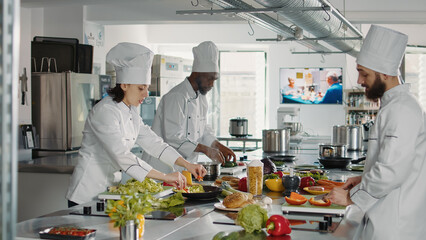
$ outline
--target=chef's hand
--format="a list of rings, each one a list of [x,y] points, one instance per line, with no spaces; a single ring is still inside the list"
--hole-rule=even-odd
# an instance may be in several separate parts
[[[202,165],[198,164],[188,163],[186,167],[188,171],[192,173],[193,176],[194,174],[195,179],[199,179],[197,178],[199,177],[203,178],[206,174],[207,172],[205,168]]]
[[[184,177],[180,172],[175,172],[167,174],[165,174],[154,169],[150,169],[152,170],[148,172],[147,177],[163,181],[171,185],[172,185],[178,189],[180,189],[185,188],[187,184],[186,179],[185,175]]]
[[[225,162],[225,158],[222,153],[222,152],[215,148],[209,147],[205,145],[199,143],[194,151],[197,152],[201,152],[214,161],[219,163],[223,163]]]
[[[340,187],[336,187],[332,189],[328,195],[323,198],[328,199],[334,204],[335,204],[343,206],[347,206],[353,204],[353,203],[351,200],[349,193],[349,191],[344,189]]]
[[[222,144],[218,141],[217,140],[213,142],[211,146],[214,148],[218,149],[223,155],[225,159],[225,161],[231,161],[236,162],[236,158],[235,154],[231,149],[226,146]]]
[[[348,178],[346,182],[340,187],[345,190],[349,190],[352,189],[352,188],[360,183],[362,179],[362,176],[358,176],[354,177]]]
[[[165,179],[163,181],[171,185],[172,185],[178,189],[181,189],[186,188],[187,183],[186,178],[187,177],[183,176],[180,172],[174,172],[165,175]]]

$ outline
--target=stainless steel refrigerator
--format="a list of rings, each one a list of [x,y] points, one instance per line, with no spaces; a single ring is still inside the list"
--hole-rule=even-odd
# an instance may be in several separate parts
[[[99,88],[99,75],[67,72],[61,73],[32,73],[32,121],[39,134],[39,151],[66,151],[79,149],[82,141],[84,124],[89,112],[94,105],[96,100],[100,99]]]

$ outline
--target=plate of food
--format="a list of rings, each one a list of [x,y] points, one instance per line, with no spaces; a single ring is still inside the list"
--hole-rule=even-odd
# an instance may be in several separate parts
[[[218,202],[220,203],[215,203],[214,206],[215,208],[220,210],[227,211],[237,212],[242,209],[241,207],[237,208],[228,208],[224,206],[222,202]]]
[[[39,235],[41,239],[49,239],[70,240],[86,240],[93,239],[95,238],[96,230],[92,229],[86,229],[74,227],[51,227],[43,230],[39,232]]]

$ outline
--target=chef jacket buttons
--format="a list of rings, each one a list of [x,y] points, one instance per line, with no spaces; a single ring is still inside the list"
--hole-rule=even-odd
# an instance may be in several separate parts
[[[188,118],[191,119],[190,115]]]
[[[86,215],[90,215],[91,213],[91,207],[89,206],[84,206],[83,209],[83,214]]]
[[[132,118],[129,119],[132,120]]]
[[[190,133],[187,134],[190,135]]]

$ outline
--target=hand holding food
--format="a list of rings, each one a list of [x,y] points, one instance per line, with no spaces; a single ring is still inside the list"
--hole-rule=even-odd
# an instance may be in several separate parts
[[[199,181],[207,174],[207,170],[202,166],[203,165],[190,163],[186,165],[187,170]]]
[[[172,173],[166,174],[164,177],[164,182],[173,186],[177,188],[177,189],[181,189],[186,187],[187,183],[185,176],[184,176],[179,172],[174,172]]]
[[[348,190],[352,189],[352,188],[360,183],[362,179],[362,176],[358,176],[354,177],[348,178],[346,182],[341,186],[343,189]]]
[[[353,203],[350,198],[349,191],[342,188],[337,188],[332,189],[330,193],[326,196],[326,199],[328,199],[334,203],[335,204],[343,206],[347,206],[353,204]]]

